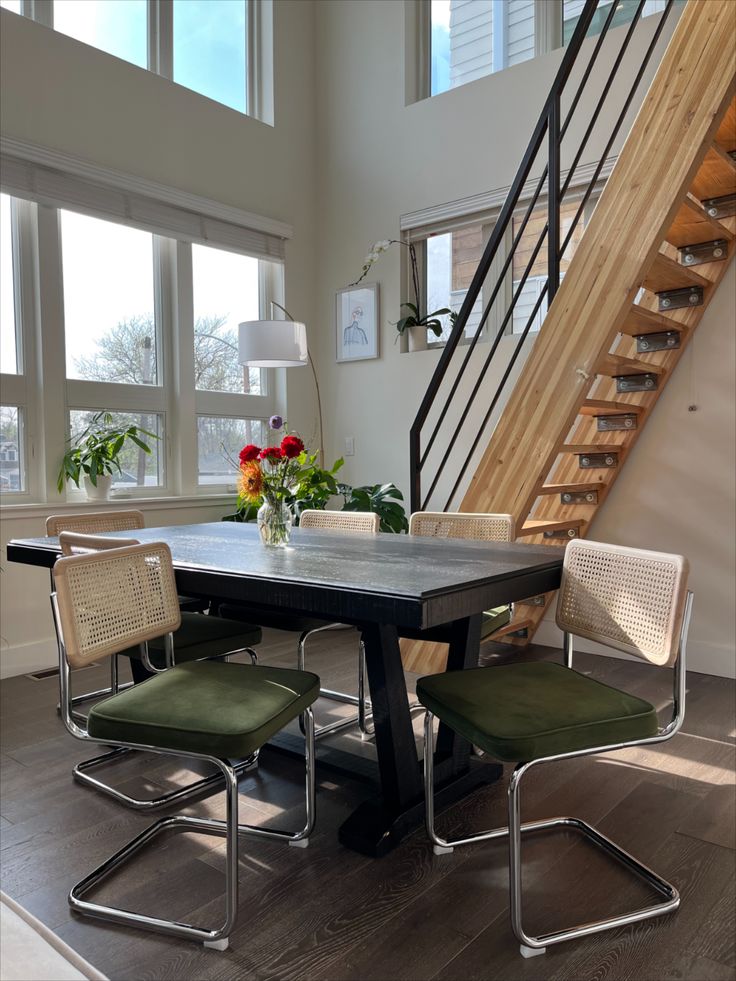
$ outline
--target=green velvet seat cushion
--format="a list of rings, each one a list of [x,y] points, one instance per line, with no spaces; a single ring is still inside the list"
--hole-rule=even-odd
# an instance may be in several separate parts
[[[201,659],[221,656],[231,651],[254,646],[261,641],[261,629],[251,624],[202,614],[181,612],[181,627],[174,634],[174,649],[175,663],[179,664]],[[164,636],[149,641],[149,655],[153,664],[158,668],[165,668]],[[121,652],[125,656],[140,659],[140,650],[136,647]]]
[[[548,756],[649,737],[657,734],[657,711],[647,702],[555,663],[531,662],[451,672],[421,678],[417,684],[417,694],[421,703],[454,730],[500,761],[526,762]]]
[[[223,603],[219,608],[219,615],[232,620],[243,620],[264,627],[299,633],[325,626],[330,620],[318,619],[290,614],[288,610],[284,612],[278,611],[269,611],[249,604],[231,603]]]
[[[272,736],[300,714],[319,696],[319,677],[309,672],[237,663],[205,661],[178,665],[95,705],[88,717],[88,730],[91,737],[124,743],[129,742],[184,752],[202,753],[224,759],[245,757],[260,747]]]

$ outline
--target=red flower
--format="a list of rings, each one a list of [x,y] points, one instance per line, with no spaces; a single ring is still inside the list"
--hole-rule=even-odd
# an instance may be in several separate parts
[[[257,459],[261,451],[259,447],[253,444],[248,444],[240,451],[239,458],[241,465],[245,463],[253,461]]]
[[[281,451],[284,456],[290,459],[298,457],[304,450],[304,443],[298,436],[288,435],[284,437],[281,443]]]
[[[261,450],[259,455],[261,459],[269,462],[274,463],[281,459],[283,455],[282,451],[280,447],[268,447]]]

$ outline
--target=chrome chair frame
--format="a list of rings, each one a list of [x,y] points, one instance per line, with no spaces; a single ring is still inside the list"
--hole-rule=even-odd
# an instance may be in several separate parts
[[[673,667],[673,712],[671,721],[654,736],[629,742],[605,745],[541,758],[517,764],[511,777],[508,792],[509,826],[478,833],[462,839],[446,840],[437,835],[434,825],[434,802],[433,713],[425,713],[423,762],[426,814],[426,829],[436,855],[451,854],[455,847],[500,838],[509,838],[510,896],[510,912],[513,931],[520,943],[521,956],[530,957],[543,954],[548,946],[670,913],[678,908],[681,899],[676,888],[595,828],[579,818],[567,816],[525,823],[521,823],[521,781],[530,769],[540,764],[611,752],[635,746],[654,745],[672,738],[680,729],[684,721],[686,690],[686,644],[694,593],[687,591],[679,638],[679,653]],[[561,827],[582,832],[589,840],[642,879],[664,897],[663,901],[636,911],[537,936],[530,935],[524,929],[522,919],[522,865],[521,846],[522,834]],[[572,669],[573,651],[573,636],[569,633],[564,633],[564,665]]]
[[[292,847],[307,848],[316,820],[316,794],[314,717],[310,706],[300,716],[305,732],[305,824],[300,830],[293,832],[240,824],[238,820],[238,769],[227,761],[210,755],[170,750],[144,744],[127,743],[123,746],[108,740],[93,738],[75,722],[71,704],[70,668],[66,657],[55,592],[50,599],[61,652],[60,674],[62,717],[66,729],[77,739],[117,747],[113,752],[144,752],[206,761],[218,768],[219,772],[207,780],[214,783],[224,780],[227,807],[225,821],[181,815],[164,816],[135,837],[74,886],[68,894],[69,905],[76,913],[127,926],[136,926],[157,932],[202,942],[204,946],[223,951],[227,949],[238,911],[238,843],[240,837],[266,838],[285,841]],[[168,831],[190,833],[195,831],[226,838],[225,922],[219,928],[209,929],[98,904],[83,898],[91,889],[104,881],[157,836]],[[180,791],[169,800],[186,800]],[[115,793],[118,800],[126,797]]]
[[[197,798],[219,785],[221,774],[216,772],[168,793],[152,798],[135,798],[92,776],[90,772],[100,766],[115,762],[132,753],[132,749],[117,747],[111,751],[78,763],[73,769],[73,779],[111,797],[131,809],[147,811]],[[117,682],[117,654],[111,654],[110,658],[111,666],[111,686],[109,690],[103,689],[90,694],[69,697],[69,706],[73,720],[81,727],[88,720],[83,714],[73,711],[73,706],[83,700],[114,695],[133,684],[129,683],[119,686]],[[166,634],[164,638],[165,668],[158,668],[153,663],[146,643],[139,645],[141,660],[145,668],[152,674],[161,673],[175,665],[175,647],[172,634]],[[60,700],[58,708],[61,714],[65,698],[61,682],[65,661],[62,645],[60,624],[51,599],[60,663]],[[74,533],[86,539],[101,550],[126,545],[137,544],[137,539],[108,540]],[[258,755],[258,750],[248,758],[233,764],[233,771],[239,776],[257,765]],[[251,648],[245,647],[231,651],[219,657],[224,660],[241,653],[248,654],[253,664],[257,664],[257,653]],[[67,675],[68,697],[71,690],[71,677]],[[52,598],[54,592],[53,569],[51,571]]]

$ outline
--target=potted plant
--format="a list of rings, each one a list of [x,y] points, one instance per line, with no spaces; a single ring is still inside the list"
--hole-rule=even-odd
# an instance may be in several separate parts
[[[127,443],[132,443],[145,453],[150,454],[151,450],[141,436],[158,439],[157,435],[133,424],[113,424],[113,415],[105,410],[95,414],[83,432],[66,441],[70,444],[64,455],[57,480],[58,492],[63,491],[65,481],[73,481],[78,488],[83,477],[88,499],[103,500],[109,498],[113,474],[123,472],[118,458]]]
[[[409,341],[409,350],[418,350],[425,349],[427,345],[426,336],[427,330],[431,330],[439,338],[444,330],[440,317],[448,315],[451,328],[457,319],[457,313],[446,307],[430,312],[421,313],[421,295],[415,244],[397,240],[382,240],[374,243],[365,259],[360,277],[351,286],[359,284],[365,277],[372,266],[392,244],[402,245],[408,249],[411,269],[412,290],[414,295],[414,302],[403,302],[400,309],[410,311],[394,323],[399,337],[406,333]]]

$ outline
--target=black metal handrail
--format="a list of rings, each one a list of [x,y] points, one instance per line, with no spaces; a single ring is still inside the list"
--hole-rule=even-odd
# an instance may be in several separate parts
[[[640,0],[563,182],[561,168],[561,145],[590,78],[618,7],[612,2],[563,121],[562,99],[571,74],[578,62],[585,37],[598,11],[600,0],[587,0],[585,4],[523,158],[457,316],[410,431],[411,511],[425,509],[431,500],[450,460],[456,467],[452,452],[474,407],[526,283],[543,245],[547,243],[547,278],[502,373],[501,379],[479,426],[441,510],[449,510],[502,395],[545,298],[550,307],[560,283],[560,263],[567,250],[656,47],[675,0],[668,0],[608,139],[563,241],[560,228],[560,208],[607,99],[641,17],[646,0]],[[436,468],[425,494],[422,490],[422,477],[447,415],[460,396],[459,389],[482,332],[508,274],[515,253],[545,187],[547,218],[503,316],[492,344],[476,378],[456,426],[443,449],[443,458]],[[465,348],[465,355],[450,381],[449,374],[473,309],[481,296],[495,259],[517,212],[523,203],[527,205],[484,308],[477,329]],[[421,435],[446,381],[450,384],[423,449]],[[543,168],[528,202],[522,197],[537,159]],[[546,144],[546,160],[541,156]]]

